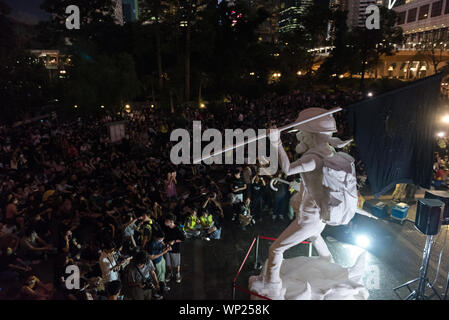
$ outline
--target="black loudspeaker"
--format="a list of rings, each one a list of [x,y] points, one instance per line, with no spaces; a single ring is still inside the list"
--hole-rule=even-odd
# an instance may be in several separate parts
[[[417,203],[417,207],[415,223],[415,227],[421,232],[426,235],[436,235],[440,231],[442,219],[442,208],[445,204],[443,202],[437,199],[419,199]]]
[[[444,204],[443,214],[442,221],[442,225],[448,225],[449,223],[449,192],[440,190],[433,190],[431,191],[426,191],[425,194],[424,198],[429,199],[437,199],[443,202]]]

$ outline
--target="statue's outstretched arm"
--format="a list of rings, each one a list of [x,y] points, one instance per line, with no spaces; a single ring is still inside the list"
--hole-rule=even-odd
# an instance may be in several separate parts
[[[317,167],[316,158],[314,155],[304,155],[299,159],[290,164],[288,156],[285,151],[281,143],[280,142],[278,146],[281,169],[287,176],[297,174],[303,172],[308,172],[313,171]]]

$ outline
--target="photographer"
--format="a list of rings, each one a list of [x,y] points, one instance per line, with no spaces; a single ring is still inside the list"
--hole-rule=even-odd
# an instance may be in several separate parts
[[[151,300],[152,292],[155,288],[156,291],[160,290],[159,284],[157,276],[155,272],[155,268],[152,262],[148,257],[147,252],[141,251],[137,253],[129,267],[128,272],[128,282],[130,294],[130,298],[133,300]],[[153,297],[158,300],[162,299],[162,296],[154,292]]]
[[[181,244],[186,238],[184,233],[175,223],[177,217],[170,213],[165,216],[163,229],[166,235],[165,239],[166,243],[170,245],[171,250],[165,254],[165,258],[167,263],[168,271],[168,275],[166,281],[170,281],[170,278],[176,276],[175,280],[177,284],[181,282],[180,266],[181,262]],[[201,228],[201,223],[199,220],[199,225]]]
[[[172,250],[171,246],[164,243],[165,233],[161,230],[157,230],[154,234],[149,250],[149,257],[152,261],[155,267],[157,276],[160,282],[161,292],[163,294],[171,289],[166,285],[166,281],[165,277],[166,273],[166,263],[164,255]]]

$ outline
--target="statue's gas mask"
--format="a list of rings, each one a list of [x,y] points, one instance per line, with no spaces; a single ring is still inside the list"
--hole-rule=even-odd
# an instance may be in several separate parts
[[[311,133],[299,131],[296,135],[297,139],[299,143],[296,147],[295,150],[298,154],[300,154],[304,153],[312,147],[313,147],[314,143],[313,138]]]
[[[320,147],[334,147],[341,148],[351,142],[352,140],[343,141],[336,137],[332,137],[333,133],[337,132],[336,123],[332,115],[328,115],[321,118],[316,119],[295,127],[300,130],[296,135],[299,143],[294,150],[299,154],[302,154],[311,148]],[[309,108],[300,112],[299,116],[297,120],[301,121],[326,112],[326,109],[318,108]]]

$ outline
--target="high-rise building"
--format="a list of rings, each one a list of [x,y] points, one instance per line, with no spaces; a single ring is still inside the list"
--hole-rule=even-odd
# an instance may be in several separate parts
[[[281,3],[281,10],[279,16],[279,32],[289,32],[303,28],[302,19],[306,13],[309,7],[313,5],[313,0],[282,0]]]
[[[366,8],[370,5],[377,4],[378,0],[346,0],[345,7],[347,8],[343,9],[348,11],[347,22],[348,27],[351,29],[358,27],[365,27],[365,23],[367,16],[365,12]]]
[[[138,0],[122,0],[123,14],[123,19],[125,23],[138,21],[139,17]]]

